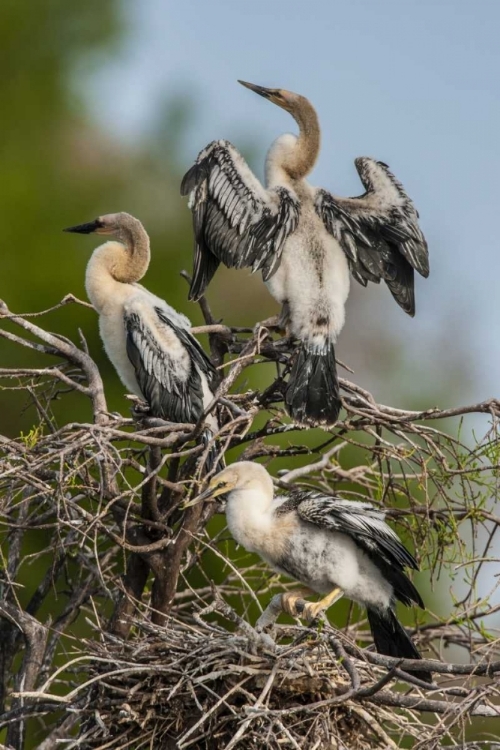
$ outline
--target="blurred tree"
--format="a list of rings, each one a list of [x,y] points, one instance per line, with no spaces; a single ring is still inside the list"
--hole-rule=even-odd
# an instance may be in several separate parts
[[[81,272],[60,229],[75,219],[93,214],[123,185],[123,178],[115,166],[110,170],[105,157],[110,154],[111,145],[89,122],[75,86],[74,73],[84,62],[103,61],[118,44],[123,28],[120,18],[120,3],[116,0],[103,4],[96,0],[80,4],[68,4],[61,0],[49,0],[30,12],[25,5],[14,0],[7,0],[0,6],[0,98],[3,104],[0,125],[0,219],[4,244],[0,294],[16,310],[27,312],[53,305],[72,287],[80,292]],[[19,399],[9,397],[2,400],[1,419],[12,433],[19,429]],[[1,361],[4,367],[15,360],[19,365],[35,361],[28,351],[14,353],[10,346],[2,342]],[[75,313],[67,309],[56,324],[62,333],[73,333]],[[21,423],[24,428],[32,422],[27,414]]]
[[[461,594],[439,615],[419,582],[429,613],[406,612],[405,625],[419,618],[419,650],[438,658],[424,666],[438,675],[429,695],[407,675],[408,690],[388,684],[398,674],[383,667],[403,668],[399,660],[358,650],[352,639],[366,643],[367,629],[347,602],[343,607],[348,629],[345,640],[333,627],[275,632],[276,646],[267,635],[257,634],[250,625],[281,587],[276,577],[254,557],[235,551],[219,518],[205,528],[214,505],[183,504],[204,486],[184,426],[129,419],[109,415],[99,371],[92,359],[69,342],[22,318],[14,319],[19,342],[33,336],[45,354],[57,350],[65,373],[64,420],[53,433],[52,401],[61,372],[48,367],[35,377],[16,367],[3,372],[3,381],[17,381],[26,393],[36,391],[40,417],[38,428],[12,441],[0,432],[0,531],[2,535],[0,589],[0,741],[13,750],[52,749],[76,733],[74,747],[196,747],[209,749],[235,746],[265,688],[265,716],[249,725],[245,747],[282,747],[284,742],[305,748],[339,746],[345,739],[344,717],[349,716],[350,748],[418,747],[464,746],[464,718],[478,717],[477,731],[486,736],[485,718],[497,716],[499,660],[498,643],[483,621],[492,614],[496,584],[479,595],[478,575],[490,578],[499,562],[492,545],[500,523],[491,512],[491,499],[498,495],[499,407],[497,400],[429,414],[382,407],[356,384],[344,383],[345,414],[333,430],[301,430],[280,409],[268,408],[264,392],[234,392],[234,378],[260,366],[263,344],[260,330],[249,339],[231,338],[232,363],[221,386],[231,406],[218,444],[229,462],[243,448],[245,459],[263,459],[286,488],[293,484],[352,499],[368,498],[389,510],[399,532],[422,563],[424,577],[443,585],[443,571],[465,571]],[[486,436],[472,449],[436,427],[471,413],[489,417]],[[93,426],[74,420],[77,400],[87,400]],[[343,621],[338,605],[331,614],[337,628]],[[88,387],[83,394],[75,378],[83,375]],[[380,669],[367,675],[367,661]],[[358,708],[362,710],[362,721],[352,723]],[[213,614],[223,616],[214,629]]]
[[[88,211],[101,197],[95,193],[107,188],[99,188],[105,145],[88,123],[73,86],[72,72],[81,60],[102,53],[118,40],[118,2],[113,0],[104,6],[96,0],[70,7],[61,0],[50,0],[33,13],[28,13],[22,4],[7,0],[0,9],[0,63],[1,67],[0,94],[4,105],[2,109],[0,149],[0,214],[6,251],[3,260],[3,281],[15,305],[51,300],[51,283],[60,284],[65,282],[53,273],[53,260],[59,260],[61,238],[53,236],[53,227],[65,214],[73,203]],[[37,282],[35,292],[26,281],[28,267],[31,275]]]

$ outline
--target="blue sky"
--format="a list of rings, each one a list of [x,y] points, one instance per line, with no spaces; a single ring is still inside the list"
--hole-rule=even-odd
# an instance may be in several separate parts
[[[209,140],[224,137],[240,145],[253,139],[262,149],[262,163],[267,146],[278,134],[295,128],[287,114],[236,84],[237,77],[267,86],[288,88],[309,97],[318,111],[323,130],[322,153],[311,180],[345,196],[362,192],[352,161],[359,155],[371,155],[388,163],[416,202],[431,251],[431,277],[417,282],[417,316],[413,321],[399,313],[387,293],[379,309],[415,348],[414,357],[432,356],[432,345],[426,353],[427,341],[449,341],[449,347],[459,346],[477,362],[477,379],[470,383],[469,399],[483,399],[499,392],[500,242],[496,225],[500,190],[497,177],[500,173],[500,56],[498,38],[500,3],[430,0],[317,0],[194,1],[147,0],[127,4],[130,35],[119,56],[90,82],[88,96],[96,112],[115,134],[131,141],[142,131],[147,131],[166,96],[185,92],[198,100],[198,117],[186,140],[186,166]]]

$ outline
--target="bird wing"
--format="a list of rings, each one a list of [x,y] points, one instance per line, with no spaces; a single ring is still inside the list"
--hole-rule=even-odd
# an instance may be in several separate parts
[[[157,307],[156,312],[161,321],[171,328],[185,348],[194,364],[200,372],[204,373],[211,388],[216,386],[216,371],[211,361],[199,342],[191,332],[187,329],[175,324],[161,308]]]
[[[429,273],[429,263],[427,243],[418,225],[418,213],[403,187],[385,164],[367,157],[361,157],[354,161],[365,191],[360,197],[346,198],[337,197],[322,189],[317,190],[315,208],[329,233],[337,239],[347,257],[352,274],[359,283],[366,286],[368,281],[379,282],[381,278],[386,282],[395,300],[411,316],[415,311],[414,286],[414,269],[426,278]]]
[[[380,558],[390,566],[401,568],[407,567],[417,570],[418,565],[415,559],[404,546],[397,535],[386,523],[384,519],[384,513],[376,508],[370,503],[353,501],[327,496],[313,492],[300,492],[296,507],[297,512],[300,518],[323,529],[342,533],[350,536],[371,558]]]
[[[127,354],[134,368],[139,387],[155,415],[174,422],[197,422],[204,410],[203,390],[200,372],[206,375],[209,385],[213,384],[215,377],[215,370],[198,342],[189,331],[175,324],[161,308],[155,307],[151,309],[152,318],[147,317],[132,308],[125,313],[126,343]]]
[[[265,190],[236,149],[227,140],[218,140],[211,143],[200,153],[195,163],[182,179],[181,195],[189,195],[189,205],[192,211],[195,241],[193,277],[189,295],[190,299],[198,299],[203,293],[221,262],[231,268],[252,267],[253,271],[261,269],[265,281],[275,273],[279,265],[286,238],[297,228],[300,206],[297,198],[291,190],[281,187]]]

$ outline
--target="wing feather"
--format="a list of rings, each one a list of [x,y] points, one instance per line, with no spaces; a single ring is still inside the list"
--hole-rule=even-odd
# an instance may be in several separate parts
[[[219,140],[211,143],[200,153],[195,163],[182,179],[181,195],[189,195],[189,205],[192,211],[195,241],[193,275],[189,298],[197,300],[204,292],[221,261],[229,268],[251,267],[254,271],[262,268],[264,281],[269,279],[278,268],[286,238],[297,228],[300,206],[297,198],[291,190],[281,187],[266,191],[250,170],[238,151],[227,141]]]
[[[197,422],[204,410],[204,396],[200,372],[205,375],[210,386],[214,385],[215,371],[210,361],[198,342],[189,331],[176,324],[162,308],[154,307],[154,312],[157,317],[158,327],[151,325],[139,311],[130,310],[125,314],[126,344],[127,354],[134,368],[138,384],[154,415],[175,422]],[[160,335],[162,326],[166,326],[170,333],[170,337]],[[174,343],[168,347],[168,339]]]
[[[355,164],[366,193],[356,198],[341,198],[321,189],[316,194],[315,207],[328,232],[336,238],[347,256],[351,271],[358,282],[365,286],[369,280],[378,283],[383,278],[398,303],[408,314],[414,315],[415,310],[414,287],[414,270],[426,278],[429,273],[429,261],[427,244],[418,224],[418,214],[402,185],[385,164],[366,157],[356,159]]]
[[[349,536],[370,555],[380,557],[388,564],[402,568],[407,567],[417,570],[418,566],[416,560],[404,546],[397,535],[387,524],[384,519],[384,513],[376,508],[371,503],[351,501],[311,492],[304,492],[302,500],[297,505],[297,512],[302,519],[324,529],[343,533]]]

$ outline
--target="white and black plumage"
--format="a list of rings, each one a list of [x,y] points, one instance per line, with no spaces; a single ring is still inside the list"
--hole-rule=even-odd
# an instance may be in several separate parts
[[[150,260],[150,244],[148,235],[140,221],[129,214],[123,212],[101,216],[92,222],[68,228],[67,232],[113,236],[116,240],[108,241],[93,252],[86,271],[86,290],[90,300],[99,314],[100,333],[106,352],[122,381],[129,391],[147,401],[153,415],[174,422],[196,423],[212,400],[215,386],[215,371],[208,357],[190,331],[190,320],[136,282],[147,272]],[[209,415],[203,438],[206,443],[218,428],[216,416]],[[214,449],[209,460],[214,459]]]
[[[334,345],[344,323],[344,307],[349,291],[349,269],[360,284],[385,281],[398,304],[410,315],[415,313],[414,270],[427,277],[429,271],[427,245],[418,224],[418,214],[402,186],[385,164],[366,157],[354,161],[366,193],[356,198],[342,198],[312,186],[305,179],[315,164],[320,148],[320,128],[315,110],[305,97],[280,89],[270,89],[239,81],[244,85],[289,112],[299,125],[299,135],[283,134],[272,145],[266,160],[266,189],[258,181],[236,149],[227,140],[214,141],[203,150],[182,181],[181,193],[189,196],[195,235],[194,268],[190,299],[200,298],[221,261],[229,267],[260,269],[270,292],[282,306],[281,322],[289,334],[301,342],[295,356],[285,397],[287,408],[296,422],[333,425],[338,417],[340,402],[336,371]]]
[[[243,461],[231,465],[212,478],[207,489],[197,500],[210,499],[222,494],[226,495],[226,514],[228,527],[234,539],[247,550],[258,554],[275,570],[296,579],[314,592],[327,595],[317,603],[304,602],[295,595],[286,594],[281,597],[284,608],[291,613],[297,613],[297,600],[302,602],[302,613],[311,620],[343,595],[366,607],[375,645],[379,652],[390,656],[417,659],[422,658],[393,611],[397,599],[409,607],[413,603],[424,607],[420,594],[404,572],[404,567],[418,569],[416,561],[384,519],[384,513],[370,503],[345,500],[310,491],[292,490],[289,494],[275,496],[271,477],[262,465]],[[413,673],[421,679],[431,681],[430,673],[418,670]]]

